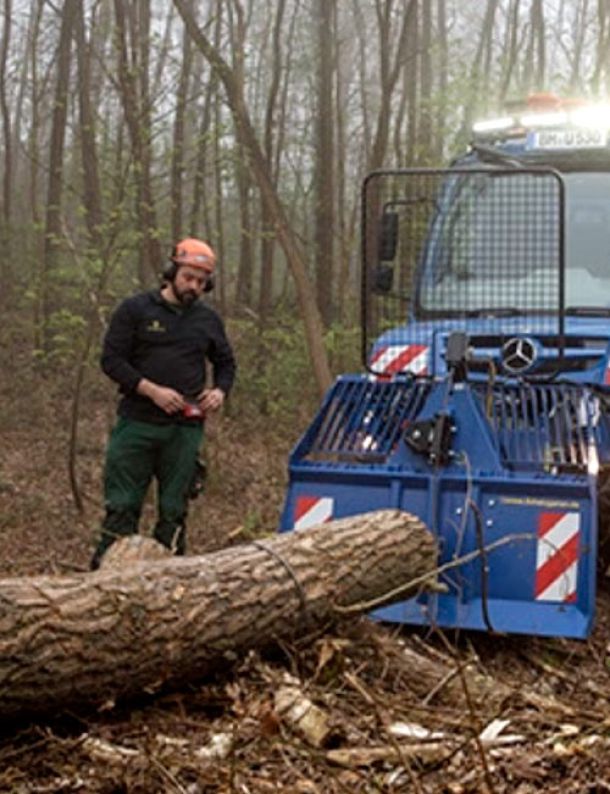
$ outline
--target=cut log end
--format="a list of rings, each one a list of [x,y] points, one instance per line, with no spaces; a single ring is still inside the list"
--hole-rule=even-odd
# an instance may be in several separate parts
[[[139,535],[132,535],[120,539],[113,543],[101,560],[100,569],[105,570],[124,568],[135,563],[164,559],[171,556],[171,552],[168,548],[151,538]]]

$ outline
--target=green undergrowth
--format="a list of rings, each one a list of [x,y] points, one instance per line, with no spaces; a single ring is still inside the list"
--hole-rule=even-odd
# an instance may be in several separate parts
[[[294,437],[305,428],[317,410],[321,395],[315,379],[302,321],[294,314],[287,311],[277,315],[265,327],[253,319],[228,319],[226,326],[236,354],[238,366],[237,380],[226,410],[230,417],[260,431]],[[76,322],[73,314],[58,312],[55,316],[58,348],[43,354],[38,345],[34,318],[26,312],[16,309],[7,313],[0,334],[0,364],[5,374],[0,387],[0,429],[9,427],[17,419],[17,411],[11,411],[10,406],[20,405],[20,417],[25,404],[32,418],[43,419],[50,402],[59,399],[66,407],[74,397],[79,372],[84,360],[83,407],[94,401],[98,404],[112,402],[114,390],[100,371],[98,362],[103,328],[95,329],[91,346],[86,348],[83,321]],[[359,329],[334,325],[325,334],[324,342],[333,376],[359,370]]]
[[[229,410],[257,424],[267,424],[275,432],[293,432],[298,428],[303,429],[316,411],[320,401],[320,393],[316,383],[301,321],[289,316],[279,316],[267,327],[261,327],[253,320],[230,320],[228,327],[238,357],[238,379]],[[359,369],[359,330],[334,326],[326,332],[324,341],[333,376]]]

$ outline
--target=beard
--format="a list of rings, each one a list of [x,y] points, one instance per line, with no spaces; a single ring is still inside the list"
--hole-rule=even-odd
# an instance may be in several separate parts
[[[181,290],[177,288],[175,282],[171,282],[171,287],[175,297],[181,305],[185,306],[189,306],[197,300],[198,295],[195,291],[191,289],[187,289]]]

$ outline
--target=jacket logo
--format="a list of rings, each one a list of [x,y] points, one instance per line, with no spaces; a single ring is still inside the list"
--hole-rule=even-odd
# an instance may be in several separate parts
[[[146,331],[155,332],[164,332],[168,329],[157,319],[152,319],[146,327]]]

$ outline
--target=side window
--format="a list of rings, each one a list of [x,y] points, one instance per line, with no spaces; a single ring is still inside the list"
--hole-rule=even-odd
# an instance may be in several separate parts
[[[578,269],[584,269],[597,278],[610,276],[610,218],[606,209],[600,204],[579,202],[569,212],[566,236],[567,248],[567,267]]]

